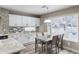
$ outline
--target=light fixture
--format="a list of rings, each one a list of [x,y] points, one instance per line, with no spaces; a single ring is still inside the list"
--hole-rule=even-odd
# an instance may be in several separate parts
[[[47,19],[43,22],[46,23],[51,23],[51,20],[49,19]]]
[[[44,22],[45,23],[51,23],[51,20],[47,18]],[[48,14],[48,6],[42,6],[43,9],[44,7],[47,11]]]

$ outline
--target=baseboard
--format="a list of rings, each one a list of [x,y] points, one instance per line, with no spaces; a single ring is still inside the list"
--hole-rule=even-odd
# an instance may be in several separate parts
[[[65,49],[74,53],[79,54],[79,50],[77,50],[72,48],[66,47],[62,47]]]

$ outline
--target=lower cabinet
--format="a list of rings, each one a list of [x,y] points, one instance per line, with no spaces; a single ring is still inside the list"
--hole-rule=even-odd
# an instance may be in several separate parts
[[[10,34],[9,37],[13,38],[23,44],[27,44],[30,43],[28,44],[33,43],[35,42],[36,33],[29,33],[31,34],[27,33],[26,34],[22,33],[12,33],[14,34]]]

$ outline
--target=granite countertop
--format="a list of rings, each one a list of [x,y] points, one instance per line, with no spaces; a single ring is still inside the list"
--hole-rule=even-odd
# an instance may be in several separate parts
[[[24,44],[22,44],[16,40],[14,39],[10,38],[8,39],[0,40],[0,54],[7,54],[17,52],[25,48],[23,45]]]
[[[4,36],[9,34],[0,34],[0,36]]]

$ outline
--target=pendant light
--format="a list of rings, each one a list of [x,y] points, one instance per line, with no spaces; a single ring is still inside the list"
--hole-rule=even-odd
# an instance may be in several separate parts
[[[51,23],[51,20],[47,18],[48,19],[45,19],[44,23]],[[48,6],[42,6],[43,9],[44,7],[47,11],[48,14]]]

